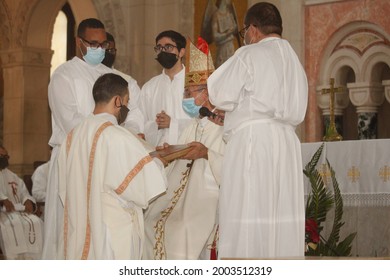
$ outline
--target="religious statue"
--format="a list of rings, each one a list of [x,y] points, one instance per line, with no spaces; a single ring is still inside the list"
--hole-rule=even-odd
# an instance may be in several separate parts
[[[217,68],[230,57],[234,54],[235,49],[234,40],[237,39],[239,47],[241,43],[238,34],[238,28],[237,17],[234,5],[231,0],[209,0],[205,12],[202,25],[201,33],[201,37],[205,39],[210,44],[215,41],[216,49],[216,59],[215,64]]]

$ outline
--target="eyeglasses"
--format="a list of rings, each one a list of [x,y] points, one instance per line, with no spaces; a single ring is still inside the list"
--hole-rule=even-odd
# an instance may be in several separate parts
[[[248,25],[246,26],[242,29],[239,31],[239,34],[242,39],[244,39],[246,31],[247,31],[250,26],[251,25]]]
[[[174,48],[176,48],[178,47],[173,45],[169,44],[164,45],[166,46],[158,45],[154,47],[154,51],[157,53],[160,53],[161,51],[168,52],[172,52]]]
[[[106,49],[106,52],[110,54],[116,54],[117,49],[115,48],[109,48],[111,49]]]
[[[183,95],[184,98],[189,98],[193,97],[191,95],[195,93],[199,92],[195,98],[197,98],[205,89],[206,91],[206,87],[201,87],[203,88],[200,88],[193,90],[190,91],[189,89],[185,89]]]
[[[94,50],[99,48],[100,46],[103,49],[108,49],[109,45],[109,42],[107,41],[105,41],[101,43],[94,41],[95,42],[91,42],[81,37],[80,38],[81,40],[87,43],[88,43],[91,48],[92,49]]]

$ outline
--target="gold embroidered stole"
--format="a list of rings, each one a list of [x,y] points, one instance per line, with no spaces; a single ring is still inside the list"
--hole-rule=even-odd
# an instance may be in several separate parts
[[[165,240],[165,225],[168,218],[174,209],[179,200],[183,193],[188,182],[189,177],[194,161],[193,159],[187,166],[187,170],[183,172],[183,176],[180,182],[180,186],[174,191],[174,195],[171,200],[169,206],[165,210],[161,211],[161,217],[156,223],[155,228],[154,226],[155,232],[155,240],[156,240],[154,248],[154,259],[159,260],[166,259]]]

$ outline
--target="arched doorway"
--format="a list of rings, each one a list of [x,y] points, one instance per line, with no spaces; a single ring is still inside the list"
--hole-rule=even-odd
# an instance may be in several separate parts
[[[78,1],[74,0],[57,0],[21,1],[17,7],[13,0],[5,0],[0,3],[0,14],[5,21],[0,30],[2,38],[6,38],[0,46],[1,63],[4,95],[3,102],[4,113],[3,128],[3,142],[12,156],[10,162],[12,170],[20,175],[31,174],[33,169],[32,163],[37,160],[47,160],[49,156],[48,140],[51,134],[50,113],[48,104],[47,91],[49,80],[51,54],[51,40],[55,18],[66,2],[70,5],[77,23],[87,17],[96,17],[96,10],[91,0]]]

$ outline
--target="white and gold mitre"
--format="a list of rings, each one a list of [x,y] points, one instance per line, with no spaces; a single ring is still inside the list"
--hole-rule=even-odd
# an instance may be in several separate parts
[[[197,47],[194,45],[189,38],[187,38],[186,47],[186,58],[185,81],[185,87],[193,85],[202,85],[207,83],[208,78],[215,69],[210,51],[208,45],[206,41],[200,37],[198,37]]]

